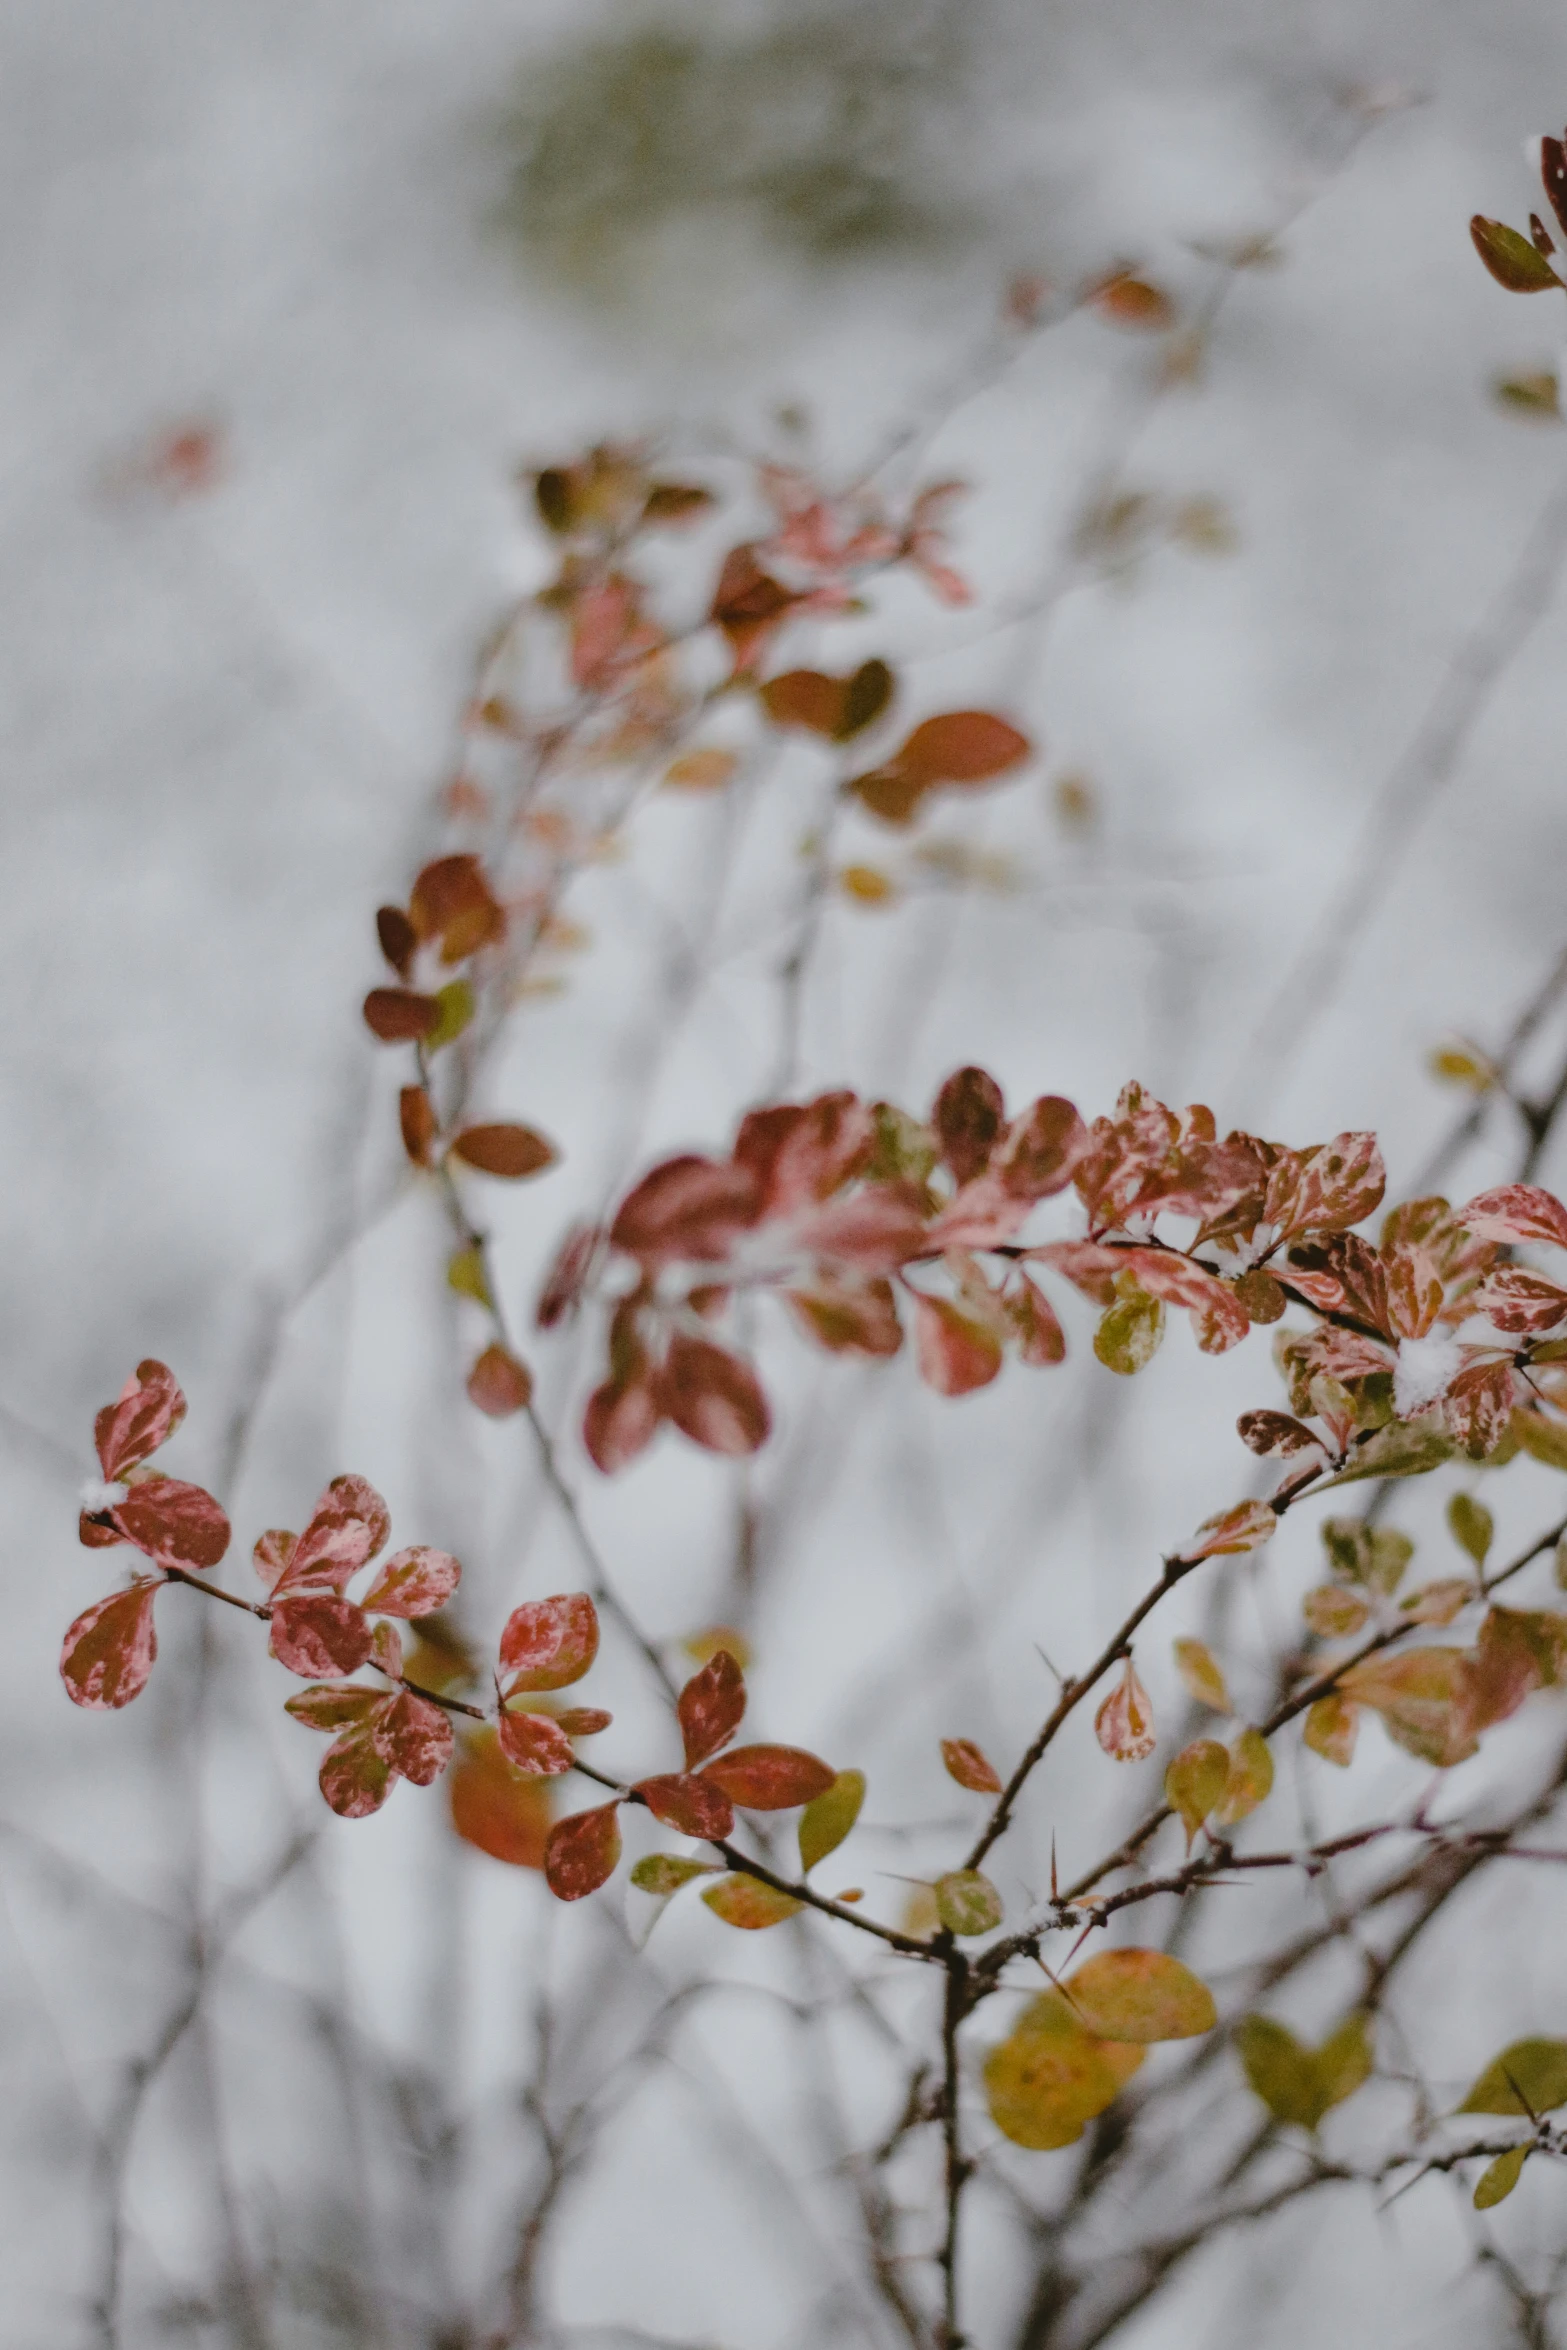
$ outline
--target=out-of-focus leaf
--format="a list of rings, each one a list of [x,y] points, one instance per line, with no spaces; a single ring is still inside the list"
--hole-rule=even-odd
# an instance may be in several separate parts
[[[803,1905],[794,1898],[753,1877],[735,1871],[703,1890],[702,1900],[725,1923],[740,1930],[759,1931],[777,1925],[796,1913]]]
[[[1363,2013],[1352,2014],[1315,2051],[1302,2043],[1281,2022],[1257,2013],[1243,2019],[1236,2031],[1236,2042],[1250,2086],[1276,2120],[1316,2131],[1327,2112],[1350,2096],[1369,2077],[1373,2067],[1369,2020]]]
[[[1004,1358],[1000,1338],[990,1329],[948,1300],[919,1294],[914,1301],[916,1355],[923,1382],[945,1397],[960,1397],[987,1385],[1000,1373]]]
[[[1559,383],[1556,373],[1551,369],[1493,377],[1491,388],[1493,397],[1499,406],[1536,419],[1557,420],[1561,414]]]
[[[690,1771],[706,1760],[735,1733],[746,1709],[746,1691],[740,1664],[731,1651],[720,1647],[680,1691],[676,1708],[684,1745],[686,1769]]]
[[[490,1343],[476,1359],[466,1381],[466,1391],[471,1402],[490,1418],[505,1418],[525,1410],[532,1397],[533,1383],[530,1368],[499,1343]]]
[[[968,1790],[984,1794],[1000,1794],[1002,1786],[1001,1779],[983,1752],[973,1741],[965,1739],[944,1739],[940,1742],[943,1762],[949,1776]]]
[[[471,1022],[476,1008],[475,992],[467,979],[457,978],[445,984],[434,997],[435,1017],[424,1037],[427,1050],[434,1051],[448,1045],[464,1032]]]
[[[799,1823],[798,1838],[802,1872],[808,1873],[817,1863],[839,1847],[851,1831],[860,1813],[866,1789],[865,1774],[855,1768],[838,1773],[829,1788],[806,1804]]]
[[[1567,2104],[1567,2040],[1533,2036],[1510,2044],[1480,2073],[1457,2112],[1509,2115],[1540,2115]]]
[[[1345,1696],[1377,1712],[1390,1736],[1406,1750],[1439,1767],[1448,1768],[1477,1751],[1470,1710],[1467,1659],[1454,1647],[1430,1647],[1374,1656],[1345,1674],[1342,1685]]]
[[[731,781],[740,768],[740,761],[734,753],[715,746],[708,746],[684,753],[673,761],[663,777],[663,785],[668,789],[701,792],[721,789]]]
[[[746,1809],[777,1810],[807,1804],[831,1789],[837,1775],[820,1759],[800,1749],[781,1745],[760,1744],[731,1750],[705,1765],[701,1775],[721,1790],[735,1804]]]
[[[400,907],[386,905],[377,909],[376,922],[378,942],[385,958],[400,979],[406,982],[410,965],[418,945],[418,936],[408,916]]]
[[[1326,1639],[1350,1638],[1364,1627],[1370,1616],[1370,1603],[1358,1592],[1336,1584],[1316,1586],[1305,1594],[1302,1604],[1304,1618],[1311,1630]]]
[[[466,1296],[487,1309],[494,1308],[482,1249],[476,1245],[468,1245],[453,1253],[447,1265],[447,1283],[457,1294]]]
[[[366,1610],[410,1620],[433,1613],[450,1598],[461,1577],[460,1563],[449,1554],[423,1545],[403,1549],[384,1561],[359,1604]]]
[[[519,1124],[500,1123],[471,1126],[460,1131],[451,1145],[451,1154],[468,1166],[500,1179],[517,1180],[537,1174],[555,1163],[557,1155],[553,1145],[535,1131]]]
[[[1200,1827],[1225,1794],[1231,1761],[1225,1746],[1212,1739],[1194,1741],[1170,1762],[1165,1775],[1165,1797],[1179,1815],[1185,1827],[1188,1851]]]
[[[1495,2157],[1482,2174],[1474,2189],[1472,2201],[1477,2210],[1489,2209],[1502,2202],[1510,2195],[1517,2183],[1524,2165],[1533,2149],[1528,2142]]]
[[[734,1353],[709,1341],[678,1332],[672,1339],[657,1384],[657,1401],[664,1414],[694,1442],[711,1451],[733,1458],[757,1451],[770,1431],[770,1414],[765,1396],[753,1368]]]
[[[500,1645],[500,1666],[508,1678],[507,1695],[558,1689],[580,1680],[591,1667],[599,1646],[599,1625],[594,1603],[587,1594],[574,1592],[524,1604],[513,1611],[504,1628]]]
[[[1142,2060],[1142,2048],[1102,2042],[1086,2031],[1067,2001],[1058,1993],[1046,1993],[1029,2005],[1012,2034],[990,2051],[983,2071],[988,2108],[995,2124],[1010,2141],[1034,2150],[1050,2150],[1076,2142],[1090,2120],[1110,2105],[1123,2082]]]
[[[1169,296],[1156,285],[1129,272],[1123,272],[1105,281],[1094,290],[1091,298],[1096,309],[1115,324],[1144,332],[1164,332],[1175,322],[1175,307]]]
[[[1223,1555],[1241,1555],[1256,1549],[1271,1540],[1277,1529],[1277,1516],[1267,1502],[1253,1500],[1237,1504],[1205,1521],[1191,1542],[1183,1546],[1183,1555],[1190,1560]]]
[[[1120,1680],[1101,1704],[1095,1716],[1095,1732],[1102,1749],[1116,1761],[1139,1761],[1152,1754],[1157,1740],[1151,1703],[1128,1655]]]
[[[958,1070],[945,1080],[937,1095],[931,1122],[940,1143],[941,1154],[960,1186],[983,1172],[1005,1128],[1003,1092],[994,1078],[981,1068],[970,1066]]]
[[[957,1937],[980,1937],[1000,1925],[1004,1915],[1001,1897],[992,1882],[977,1870],[965,1869],[946,1874],[937,1880],[934,1887],[938,1919],[941,1925]]]
[[[552,1814],[548,1779],[519,1776],[504,1759],[496,1731],[487,1729],[466,1735],[448,1782],[452,1824],[462,1840],[506,1865],[542,1870]]]
[[[1101,2039],[1142,2044],[1193,2037],[1212,2029],[1217,2019],[1213,1998],[1206,1985],[1177,1959],[1157,1950],[1131,1948],[1102,1951],[1084,1962],[1063,1984],[1063,1991],[1085,2029]]]
[[[1193,1638],[1177,1638],[1173,1644],[1173,1652],[1180,1677],[1189,1694],[1198,1702],[1226,1715],[1233,1711],[1223,1671],[1205,1643]]]
[[[1397,1589],[1414,1550],[1412,1539],[1395,1529],[1369,1525],[1362,1519],[1333,1517],[1322,1521],[1319,1531],[1333,1574],[1391,1597]]]
[[[441,1019],[441,1006],[436,997],[400,988],[375,988],[364,999],[363,1013],[366,1023],[378,1040],[384,1043],[416,1042],[430,1037]]]
[[[132,1702],[145,1685],[157,1653],[153,1609],[160,1580],[141,1577],[126,1590],[114,1594],[86,1610],[69,1626],[62,1648],[59,1669],[69,1695],[75,1704],[93,1710],[113,1710]]]
[[[1454,1443],[1441,1424],[1425,1420],[1417,1422],[1394,1421],[1377,1430],[1354,1450],[1348,1465],[1314,1489],[1324,1491],[1369,1478],[1397,1478],[1425,1474],[1453,1457]]]
[[[428,1093],[424,1086],[402,1087],[399,1097],[399,1123],[406,1154],[415,1166],[426,1167],[430,1164],[431,1148],[439,1133],[439,1124]]]
[[[1307,1711],[1303,1734],[1305,1744],[1324,1759],[1339,1767],[1347,1767],[1353,1757],[1358,1733],[1358,1708],[1339,1692],[1332,1692],[1315,1701]]]
[[[1470,222],[1470,233],[1478,254],[1491,276],[1508,291],[1530,293],[1561,287],[1562,281],[1558,279],[1546,258],[1538,252],[1528,238],[1505,223],[1476,214]]]
[[[1246,1727],[1232,1744],[1226,1791],[1217,1811],[1218,1822],[1226,1826],[1238,1824],[1262,1803],[1271,1791],[1274,1778],[1274,1764],[1271,1752],[1260,1731],[1253,1727]]]
[[[545,1850],[545,1876],[552,1892],[562,1901],[574,1901],[592,1893],[608,1880],[618,1863],[622,1847],[616,1802],[559,1819],[549,1832]]]
[[[1520,1407],[1513,1411],[1510,1427],[1521,1448],[1542,1464],[1560,1471],[1567,1471],[1567,1423],[1552,1420],[1537,1410]]]

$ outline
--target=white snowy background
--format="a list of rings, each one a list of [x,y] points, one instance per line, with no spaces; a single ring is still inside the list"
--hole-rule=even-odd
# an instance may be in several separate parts
[[[377,1822],[346,1826],[314,1804],[312,1743],[278,1713],[282,1679],[226,1620],[162,1604],[164,1661],[134,1714],[74,1713],[55,1675],[62,1625],[104,1587],[73,1537],[92,1415],[142,1355],[170,1361],[192,1400],[177,1463],[221,1477],[225,1425],[269,1364],[256,1440],[226,1495],[240,1534],[300,1521],[311,1495],[343,1467],[388,1495],[400,1537],[459,1551],[476,1628],[574,1577],[574,1562],[516,1444],[473,1426],[433,1206],[405,1196],[279,1326],[312,1267],[398,1184],[390,1056],[378,1057],[357,1015],[376,976],[371,914],[407,890],[484,627],[540,571],[515,468],[596,438],[662,431],[696,462],[729,431],[754,441],[781,400],[849,472],[982,342],[1009,274],[1140,263],[1193,311],[1216,277],[1193,247],[1281,230],[1279,265],[1239,273],[1224,296],[1199,381],[1148,401],[1148,344],[1086,316],[1047,334],[937,434],[931,474],[964,474],[957,557],[988,598],[1049,578],[1097,463],[1116,454],[1123,488],[1224,502],[1237,544],[1223,557],[1158,546],[1121,579],[1069,595],[1044,633],[948,620],[915,595],[865,627],[923,709],[981,697],[1011,708],[1044,750],[1024,781],[935,829],[1012,851],[1025,886],[829,913],[805,1003],[802,1082],[898,1093],[916,1108],[967,1059],[995,1071],[1016,1103],[1042,1090],[1106,1109],[1126,1077],[1294,1140],[1373,1125],[1404,1184],[1462,1108],[1426,1067],[1452,1029],[1496,1042],[1563,942],[1567,704],[1553,564],[1567,548],[1560,427],[1503,411],[1496,377],[1555,366],[1561,305],[1504,296],[1478,268],[1466,220],[1528,210],[1523,141],[1567,113],[1567,46],[1549,0],[839,9],[796,18],[875,97],[875,57],[910,66],[890,101],[890,155],[948,232],[816,259],[776,209],[694,172],[681,204],[614,212],[588,264],[515,225],[515,111],[549,103],[561,61],[647,20],[543,0],[20,1],[0,26],[0,1055],[6,1702],[0,1960],[5,2338],[22,2350],[114,2339],[92,2306],[103,2287],[106,2179],[133,2071],[180,2021],[196,1917],[318,1830],[303,1869],[261,1902],[139,2115],[125,2178],[125,2343],[458,2343],[511,2249],[496,2238],[523,2165],[511,2087],[539,1985],[579,1994],[607,1945],[536,1882],[455,1846],[437,1795],[404,1788]],[[1047,1686],[1032,1643],[1080,1661],[1146,1577],[1249,1474],[1233,1412],[1275,1398],[1263,1350],[1200,1363],[1183,1329],[1133,1391],[1088,1357],[948,1408],[919,1392],[908,1364],[870,1376],[769,1338],[782,1429],[758,1473],[776,1530],[753,1627],[764,1730],[867,1762],[871,1821],[916,1835],[851,1847],[881,1909],[967,1814],[934,1757],[961,1730],[1010,1754],[1038,1719]],[[723,811],[715,803],[656,803],[569,909],[591,930],[567,994],[523,1010],[494,1088],[496,1111],[536,1120],[565,1147],[562,1167],[502,1214],[502,1275],[519,1310],[566,1219],[664,1146],[721,1147],[776,1051],[773,973],[784,942],[765,874],[786,867],[812,803],[803,753],[717,897]],[[549,2256],[549,2321],[777,2350],[803,2340],[883,2339],[831,2296],[832,2186],[812,2140],[808,2067],[776,2012],[737,1995],[681,2029],[676,2062],[621,2108],[601,2157],[571,2183]],[[1424,2187],[1378,2226],[1362,2204],[1312,2205],[1263,2236],[1230,2239],[1119,2338],[1148,2347],[1506,2338],[1448,2188]],[[1506,1881],[1401,1991],[1398,2030],[1455,2089],[1516,2028],[1561,2031],[1567,2004],[1550,1883]],[[666,1445],[613,1490],[569,1458],[628,1596],[661,1639],[709,1621],[726,1587],[733,1479]],[[1042,1882],[1051,1835],[1085,1859],[1133,1800],[1095,1758],[1086,1722],[1005,1863],[1010,1897]],[[767,1983],[775,1962],[699,1910],[670,1912],[642,1975],[667,1988],[695,1973]],[[1445,695],[1524,628],[1504,600],[1534,541],[1539,623],[1479,696],[1452,761],[1399,768]],[[1009,2341],[1020,2277],[998,2207],[976,2222],[975,2340]],[[1239,1607],[1230,1651],[1240,1686],[1312,1572],[1309,1529],[1278,1545],[1269,1618]],[[221,470],[203,493],[175,497],[147,477],[147,451],[191,421],[219,436]],[[1561,2239],[1561,2176],[1531,2174],[1497,2226],[1522,2261]],[[609,1655],[603,1698],[632,1764],[657,1723],[626,1658]],[[767,140],[825,153],[821,89],[765,94]],[[1403,1799],[1414,1767],[1372,1737],[1342,1817]],[[840,2090],[862,2140],[884,2125],[889,2076],[842,2050]],[[660,20],[742,49],[789,19],[735,8]],[[1375,881],[1330,972],[1287,991],[1320,925]],[[586,1359],[568,1343],[542,1359],[551,1421],[570,1432]],[[1498,1504],[1505,1542],[1550,1511],[1544,1474],[1525,1469]],[[1464,1169],[1471,1188],[1502,1174],[1517,1147],[1503,1113]],[[635,2028],[628,1970],[604,1958],[606,2031]],[[1063,827],[1052,786],[1091,779],[1098,821]],[[468,2118],[457,2148],[418,2119],[437,2092]],[[671,952],[681,924],[708,958],[694,993]],[[1163,1642],[1149,1648],[1155,1705],[1179,1702]],[[362,2043],[393,2084],[364,2102]]]

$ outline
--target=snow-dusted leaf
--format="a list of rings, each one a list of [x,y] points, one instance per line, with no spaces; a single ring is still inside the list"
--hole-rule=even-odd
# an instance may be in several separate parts
[[[1511,1242],[1539,1242],[1567,1247],[1567,1206],[1543,1188],[1522,1183],[1494,1188],[1475,1197],[1454,1212],[1456,1221],[1477,1238]]]

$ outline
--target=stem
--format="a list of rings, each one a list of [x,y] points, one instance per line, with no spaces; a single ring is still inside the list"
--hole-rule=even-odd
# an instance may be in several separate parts
[[[941,2350],[964,2350],[965,2339],[959,2320],[959,2232],[963,2189],[973,2168],[962,2152],[959,2101],[960,2083],[957,2032],[967,2010],[968,1964],[962,1952],[950,1947],[945,1955],[946,1979],[942,2032],[943,2072],[941,2107],[943,2130],[946,2222],[939,2262],[942,2279],[943,2307],[941,2334]]]

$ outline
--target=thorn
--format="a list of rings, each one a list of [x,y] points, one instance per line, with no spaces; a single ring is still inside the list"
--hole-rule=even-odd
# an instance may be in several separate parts
[[[1059,1907],[1059,1892],[1057,1866],[1056,1835],[1052,1829],[1051,1852],[1051,1897],[1053,1904]]]
[[[1040,1645],[1035,1641],[1036,1651],[1044,1664],[1055,1680],[1059,1688],[1064,1691],[1067,1685],[1064,1677]]]

